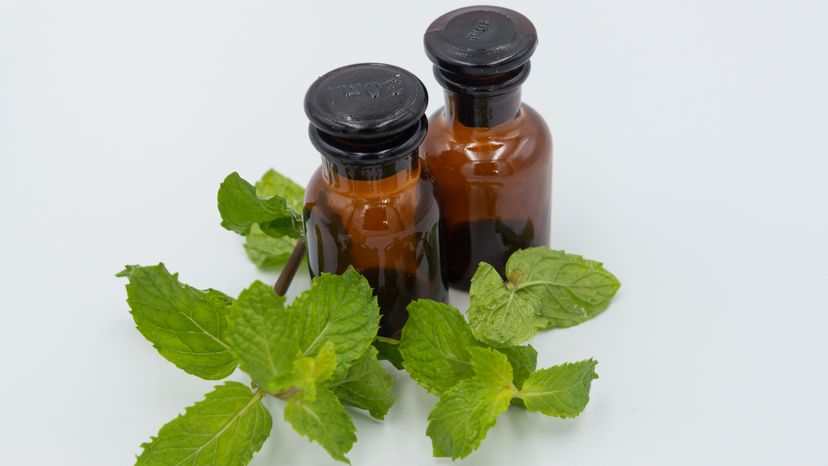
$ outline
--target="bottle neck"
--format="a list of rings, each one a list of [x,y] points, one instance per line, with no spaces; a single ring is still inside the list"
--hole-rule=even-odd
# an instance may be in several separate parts
[[[341,192],[346,192],[357,197],[364,197],[393,194],[407,188],[418,181],[420,174],[420,160],[417,149],[406,156],[388,164],[368,167],[357,167],[345,166],[341,163],[322,156],[322,174],[328,181],[332,189]]]
[[[483,128],[489,128],[497,126],[512,120],[518,116],[522,105],[521,94],[521,87],[517,86],[507,91],[493,95],[472,95],[450,90],[445,91],[446,110],[451,119],[459,122],[466,127]]]

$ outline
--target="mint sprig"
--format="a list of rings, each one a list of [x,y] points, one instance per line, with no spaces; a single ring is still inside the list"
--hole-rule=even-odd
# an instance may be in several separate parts
[[[521,346],[494,348],[474,338],[468,324],[457,309],[448,305],[428,300],[419,300],[408,305],[409,321],[403,329],[400,347],[404,367],[415,381],[441,399],[430,414],[427,435],[431,438],[435,456],[464,458],[477,448],[495,422],[498,415],[505,411],[510,402],[530,410],[557,417],[573,417],[582,412],[588,402],[592,379],[597,377],[594,371],[596,361],[590,360],[535,371],[537,352],[530,346]]]
[[[201,291],[181,283],[161,265],[147,267],[130,266],[119,275],[128,278],[128,301],[139,329],[167,359],[188,372],[208,379],[227,377],[237,365],[254,379],[255,392],[233,381],[223,385],[163,428],[152,441],[144,445],[144,453],[138,458],[137,465],[175,464],[243,465],[248,462],[270,432],[270,416],[260,402],[263,397],[271,395],[288,402],[284,417],[297,431],[323,446],[335,459],[348,462],[346,455],[355,441],[355,427],[343,405],[368,410],[374,417],[383,418],[393,402],[391,391],[393,381],[377,360],[377,351],[372,345],[378,329],[379,307],[365,278],[350,268],[341,275],[324,274],[312,280],[312,287],[288,304],[267,285],[256,281],[234,300],[215,290]]]
[[[303,204],[304,189],[293,181],[273,170],[268,170],[257,183],[255,187],[234,172],[227,176],[220,186],[218,194],[218,205],[223,227],[246,237],[244,247],[251,261],[263,268],[278,267],[284,264],[296,244],[297,238],[301,238],[304,233],[304,225],[301,213]]]

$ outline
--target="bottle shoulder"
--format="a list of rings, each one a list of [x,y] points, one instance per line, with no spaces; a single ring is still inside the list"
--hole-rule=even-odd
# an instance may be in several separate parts
[[[542,116],[530,106],[522,104],[520,113],[514,120],[492,128],[472,128],[464,126],[451,118],[442,107],[429,118],[429,129],[421,150],[431,170],[438,170],[437,165],[447,164],[457,166],[465,164],[485,162],[512,165],[516,168],[525,167],[550,160],[552,151],[552,139],[550,130]]]
[[[409,204],[426,208],[437,206],[437,197],[435,192],[434,181],[429,172],[423,167],[419,170],[414,178],[399,184],[384,184],[374,181],[358,181],[349,186],[334,186],[320,167],[311,177],[307,186],[305,194],[305,206],[307,210],[322,204],[343,214],[349,214],[355,211],[380,206],[384,208]]]

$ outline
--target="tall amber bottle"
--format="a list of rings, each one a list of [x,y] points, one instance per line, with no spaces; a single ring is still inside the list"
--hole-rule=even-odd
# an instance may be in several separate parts
[[[410,300],[422,298],[446,301],[447,284],[440,240],[438,203],[433,182],[424,172],[419,152],[428,124],[424,114],[427,103],[427,92],[418,78],[403,69],[383,64],[358,64],[337,69],[326,74],[313,83],[306,94],[305,109],[310,121],[310,140],[322,156],[322,165],[312,177],[306,191],[304,213],[307,224],[308,263],[313,277],[323,272],[342,273],[350,264],[366,277],[374,289],[382,312],[380,335],[398,338],[407,317],[405,309]]]
[[[428,135],[423,145],[425,162],[436,181],[441,200],[446,231],[446,245],[449,282],[458,288],[468,289],[472,275],[481,261],[490,263],[502,272],[508,257],[517,249],[548,244],[550,219],[552,143],[547,125],[539,114],[521,101],[521,86],[530,73],[529,59],[538,43],[534,25],[521,14],[505,8],[480,6],[458,9],[441,16],[430,25],[424,37],[426,54],[434,64],[434,75],[445,91],[446,105],[430,118]]]

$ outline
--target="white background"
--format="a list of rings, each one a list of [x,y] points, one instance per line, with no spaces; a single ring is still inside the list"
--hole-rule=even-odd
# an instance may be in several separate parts
[[[600,361],[589,407],[577,420],[559,420],[512,409],[500,419],[480,448],[463,465],[826,465],[828,290],[828,6],[822,1],[579,1],[508,2],[535,21],[541,39],[523,97],[547,118],[555,139],[553,246],[603,261],[624,283],[612,307],[601,317],[575,328],[535,336],[541,367],[593,356]],[[215,384],[185,374],[159,356],[136,330],[125,303],[124,280],[113,277],[124,264],[164,262],[186,282],[235,294],[256,278],[272,281],[276,274],[257,271],[244,256],[240,238],[220,227],[214,198],[219,182],[234,169],[250,180],[273,166],[304,184],[320,160],[308,142],[301,99],[312,79],[334,67],[361,61],[389,62],[412,70],[428,84],[433,112],[443,100],[422,50],[421,35],[431,20],[456,5],[446,1],[391,2],[159,1],[0,1],[0,273],[1,301],[0,465],[129,465],[145,440]],[[383,424],[356,414],[359,440],[349,455],[355,465],[450,464],[432,457],[425,421],[434,400],[402,373],[395,373],[397,402]],[[281,420],[281,406],[272,402],[275,428],[253,465],[324,465],[333,463],[320,447],[308,443]],[[463,307],[468,298],[454,291],[451,301]],[[303,272],[291,295],[308,285]]]

